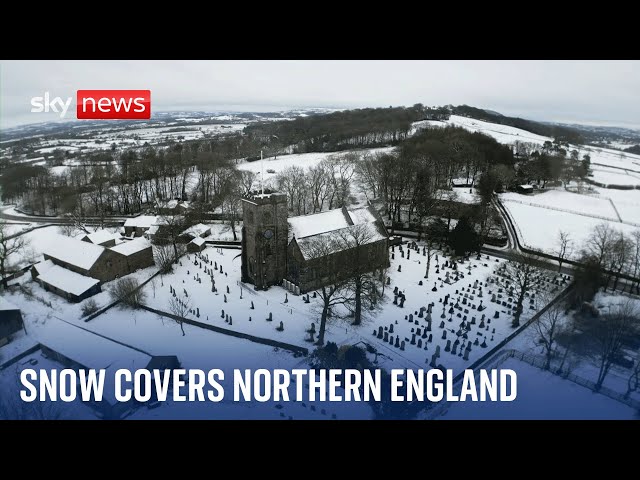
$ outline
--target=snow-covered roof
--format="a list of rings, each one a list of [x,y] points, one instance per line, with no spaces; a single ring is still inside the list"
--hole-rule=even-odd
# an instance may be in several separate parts
[[[133,227],[148,228],[157,222],[158,218],[157,216],[142,215],[137,217],[126,219],[124,226],[127,227]]]
[[[519,185],[519,188],[523,189],[527,189],[527,190],[531,189],[532,191],[533,187],[532,185]]]
[[[184,235],[200,236],[208,232],[210,232],[210,227],[201,223],[199,223],[190,227],[182,232],[183,236]]]
[[[110,240],[115,240],[114,234],[106,230],[100,230],[83,236],[87,238],[91,241],[90,242],[97,245]]]
[[[204,238],[200,237],[196,237],[189,243],[192,243],[198,246],[201,246],[206,243],[205,242]]]
[[[102,254],[105,249],[104,247],[69,237],[59,236],[58,240],[47,245],[42,253],[49,256],[86,270],[90,269],[97,260]]]
[[[109,248],[113,251],[123,255],[128,256],[134,254],[151,246],[151,244],[148,240],[143,237],[138,237],[134,239],[117,245]]]
[[[99,370],[105,368],[105,385],[103,393],[105,399],[112,404],[116,404],[115,393],[115,371],[121,368],[128,369],[132,371],[145,368],[151,360],[151,356],[120,344],[79,327],[52,317],[43,327],[44,331],[40,338],[45,339],[42,344],[87,368]]]
[[[350,224],[347,220],[342,209],[335,209],[324,212],[287,218],[291,233],[293,233],[297,239],[299,239],[348,227]]]
[[[152,225],[147,231],[146,233],[149,235],[153,235],[157,234],[159,227],[159,225]]]
[[[370,207],[362,207],[356,209],[348,210],[348,213],[354,225],[365,223],[371,223],[376,221],[377,219],[373,212],[371,211]]]
[[[356,245],[355,241],[358,237],[357,245],[365,245],[388,238],[380,232],[375,223],[367,223],[362,226],[354,225],[340,229],[303,238],[297,240],[301,252],[305,260],[308,260],[322,256],[332,254],[350,248],[350,244],[354,246]],[[316,248],[316,242],[324,246],[320,248]]]
[[[39,274],[37,278],[46,283],[68,293],[79,296],[100,282],[98,280],[91,277],[85,276],[64,268],[57,265],[54,265],[43,273]]]
[[[0,311],[17,310],[21,310],[16,306],[7,300],[2,296],[0,296]]]
[[[40,274],[46,271],[55,265],[50,259],[42,261],[41,261],[33,265],[33,266],[39,274]]]

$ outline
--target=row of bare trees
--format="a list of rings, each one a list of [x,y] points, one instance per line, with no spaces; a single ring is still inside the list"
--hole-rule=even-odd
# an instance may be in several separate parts
[[[279,172],[275,179],[277,190],[287,194],[289,204],[289,210],[295,215],[320,212],[326,209],[339,208],[348,204],[351,191],[351,187],[357,166],[360,161],[361,155],[353,152],[342,155],[332,155],[327,157],[314,166],[305,171],[304,167],[291,166]]]

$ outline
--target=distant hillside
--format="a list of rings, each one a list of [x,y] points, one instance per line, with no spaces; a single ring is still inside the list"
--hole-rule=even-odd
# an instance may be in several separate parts
[[[451,107],[451,113],[457,115],[469,117],[493,123],[511,126],[540,135],[554,138],[565,142],[577,144],[584,143],[584,138],[578,130],[572,128],[556,125],[543,123],[525,119],[505,116],[495,112],[465,105]]]

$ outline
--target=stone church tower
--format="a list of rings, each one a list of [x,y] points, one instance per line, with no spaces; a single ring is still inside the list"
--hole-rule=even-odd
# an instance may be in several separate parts
[[[254,194],[242,199],[243,211],[242,250],[242,282],[255,284],[255,289],[266,290],[269,286],[280,284],[286,275],[288,235],[288,224],[287,220],[288,212],[287,198],[285,194],[277,193],[265,193],[263,194]]]

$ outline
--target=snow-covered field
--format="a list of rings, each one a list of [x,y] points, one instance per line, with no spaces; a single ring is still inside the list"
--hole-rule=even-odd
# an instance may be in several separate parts
[[[338,152],[319,152],[299,154],[283,155],[279,155],[276,157],[268,157],[261,160],[250,162],[245,162],[238,165],[238,169],[247,171],[251,171],[258,175],[258,181],[261,174],[264,174],[264,179],[265,185],[273,183],[278,173],[287,168],[292,166],[296,166],[307,169],[317,166],[323,160],[330,156],[343,156],[350,153],[357,152],[374,154],[392,151],[393,147],[377,148]],[[267,172],[272,169],[275,172]]]
[[[551,254],[554,254],[558,244],[558,234],[561,230],[569,233],[574,246],[572,255],[568,258],[576,257],[579,249],[592,232],[596,225],[603,222],[608,223],[613,228],[629,234],[638,228],[634,226],[618,222],[608,221],[576,214],[512,202],[504,202],[504,206],[508,211],[516,226],[520,240],[525,246]]]
[[[601,219],[617,221],[619,220],[611,201],[601,198],[597,196],[583,195],[562,190],[550,190],[534,195],[523,195],[511,192],[500,194],[501,199],[505,205],[509,203],[521,203],[553,209],[556,209],[578,214],[597,217],[603,217]]]

